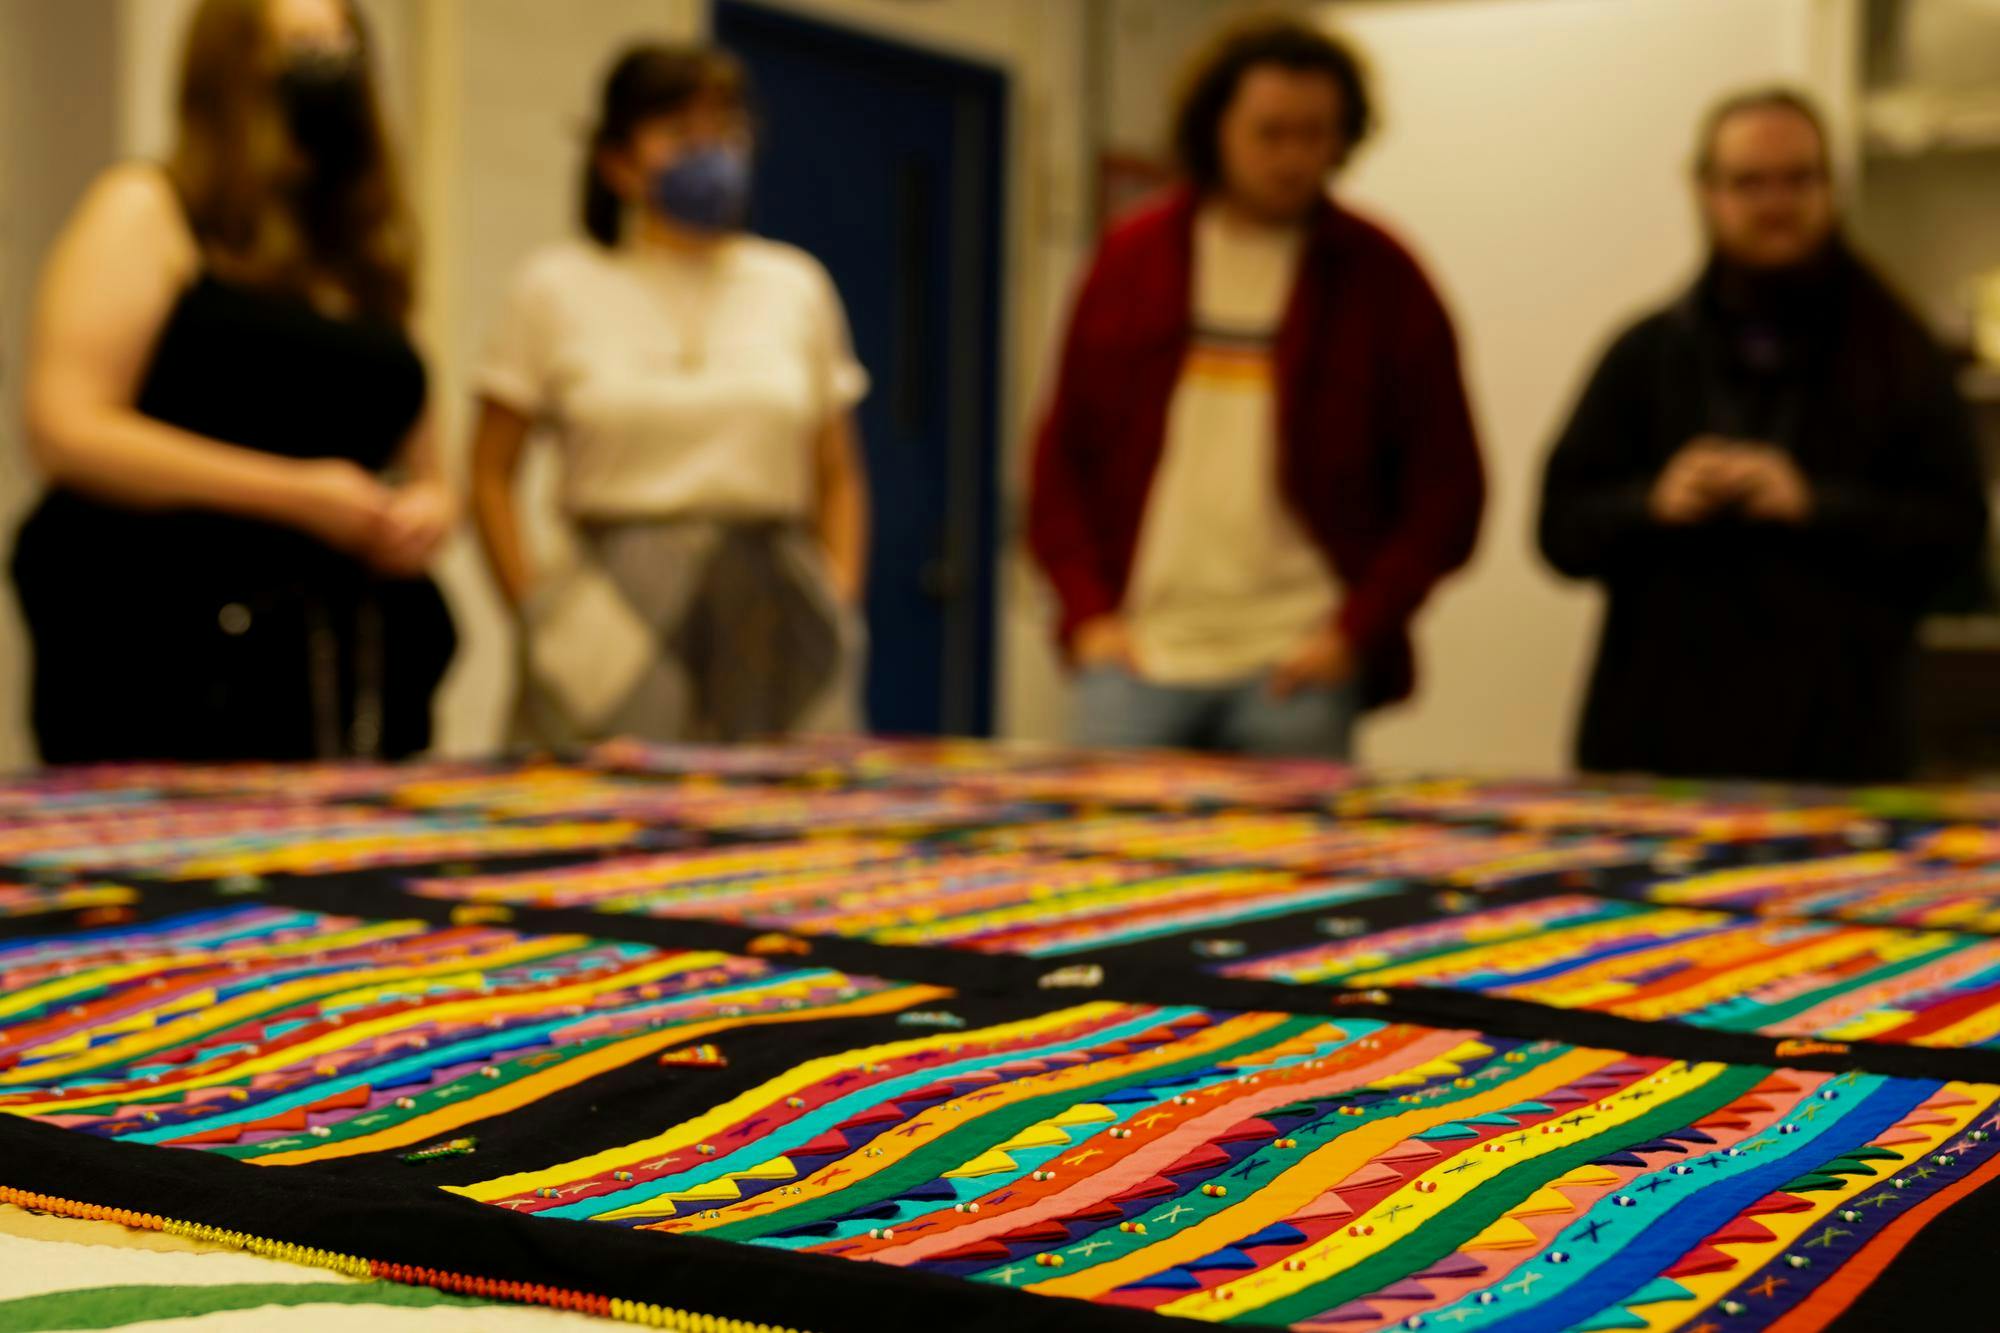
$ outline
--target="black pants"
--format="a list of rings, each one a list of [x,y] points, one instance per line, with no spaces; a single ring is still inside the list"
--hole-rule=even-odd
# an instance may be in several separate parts
[[[30,516],[17,541],[12,570],[32,645],[31,720],[43,760],[49,764],[133,760],[299,760],[358,756],[405,757],[430,745],[432,696],[456,645],[449,613],[430,579],[376,581],[362,567],[288,532],[206,515],[122,514],[55,494]]]

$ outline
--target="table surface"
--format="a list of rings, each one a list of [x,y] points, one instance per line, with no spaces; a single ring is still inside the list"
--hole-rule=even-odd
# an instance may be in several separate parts
[[[1742,1330],[1966,1323],[2000,1200],[2000,789],[1843,790],[1367,774],[1335,765],[925,741],[827,740],[736,748],[613,743],[572,758],[379,766],[116,766],[23,775],[0,792],[0,1329],[207,1324],[502,1328],[612,1317],[674,1328],[1166,1328],[1169,1315],[1261,1327]]]

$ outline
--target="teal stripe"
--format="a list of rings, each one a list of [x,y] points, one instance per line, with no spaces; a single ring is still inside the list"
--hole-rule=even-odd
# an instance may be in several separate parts
[[[1134,1018],[1111,1027],[1094,1027],[1084,1035],[1060,1042],[1040,1042],[1000,1056],[987,1052],[946,1064],[920,1068],[908,1074],[846,1094],[797,1118],[783,1129],[764,1134],[734,1150],[703,1161],[698,1167],[648,1182],[635,1183],[623,1190],[540,1211],[537,1215],[587,1219],[668,1193],[688,1189],[785,1154],[863,1111],[896,1099],[899,1095],[949,1079],[959,1073],[981,1071],[997,1061],[1031,1060],[1055,1053],[1087,1049],[1140,1034],[1196,1011],[1185,1006],[1168,1009],[1146,1009]],[[974,1041],[982,1035],[977,1031],[956,1035],[954,1042]]]

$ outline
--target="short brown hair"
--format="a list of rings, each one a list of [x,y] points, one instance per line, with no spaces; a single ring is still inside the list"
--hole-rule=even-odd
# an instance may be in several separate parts
[[[1374,126],[1374,110],[1362,61],[1350,46],[1310,24],[1283,14],[1257,15],[1223,27],[1194,57],[1183,76],[1173,115],[1172,146],[1182,172],[1204,190],[1221,184],[1222,172],[1217,131],[1247,72],[1258,66],[1274,65],[1288,70],[1323,74],[1333,82],[1339,95],[1342,134],[1349,153],[1365,139]]]
[[[303,295],[317,282],[330,280],[365,314],[393,322],[406,320],[413,300],[416,237],[384,131],[375,86],[369,29],[353,0],[343,6],[358,45],[366,105],[364,158],[336,195],[303,207],[295,188],[304,164],[288,136],[271,70],[268,0],[203,0],[189,26],[180,75],[177,136],[165,168],[185,205],[194,236],[211,268],[233,280]]]
[[[1693,164],[1696,177],[1705,179],[1713,172],[1715,142],[1723,125],[1735,116],[1749,112],[1768,110],[1789,111],[1804,119],[1815,131],[1821,147],[1822,167],[1830,167],[1830,148],[1825,121],[1816,104],[1804,94],[1785,86],[1765,86],[1728,95],[1713,105],[1704,115],[1698,134]]]
[[[625,205],[604,179],[597,160],[602,150],[624,144],[644,120],[682,110],[707,96],[747,110],[750,96],[746,72],[736,57],[717,49],[699,46],[644,43],[624,50],[607,75],[600,93],[598,117],[592,130],[583,164],[581,219],[586,232],[606,248],[618,244]]]

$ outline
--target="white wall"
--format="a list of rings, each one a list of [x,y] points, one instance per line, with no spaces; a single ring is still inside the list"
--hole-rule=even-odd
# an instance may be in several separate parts
[[[1380,139],[1366,148],[1339,189],[1351,203],[1390,223],[1422,256],[1456,314],[1493,486],[1477,562],[1432,603],[1418,635],[1426,681],[1417,703],[1383,717],[1364,734],[1364,758],[1382,766],[1532,771],[1563,770],[1600,605],[1594,590],[1558,584],[1531,548],[1541,458],[1594,359],[1618,327],[1686,281],[1698,261],[1699,239],[1684,180],[1692,133],[1702,109],[1726,90],[1776,79],[1823,84],[1832,48],[1821,33],[1843,16],[1833,0],[1354,0],[1321,6],[1323,19],[1359,42],[1374,68],[1383,115]]]
[[[1214,29],[1241,12],[1270,12],[1275,6],[1260,0],[1107,0],[1107,38],[1112,53],[1108,68],[1096,72],[1104,84],[1105,118],[1104,130],[1107,145],[1121,151],[1164,157],[1169,130],[1168,119],[1174,90],[1189,58]]]
[[[98,167],[116,150],[118,100],[105,94],[117,86],[114,0],[0,0],[0,535],[0,549],[10,550],[16,523],[40,490],[21,435],[21,383],[26,329],[38,260]],[[0,578],[0,771],[32,763],[33,749],[26,723],[27,649],[9,581]]]

